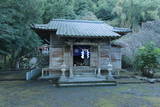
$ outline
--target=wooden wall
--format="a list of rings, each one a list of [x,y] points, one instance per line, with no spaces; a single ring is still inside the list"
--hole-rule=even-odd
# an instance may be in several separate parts
[[[107,66],[110,60],[111,57],[111,64],[113,65],[113,69],[121,69],[121,48],[117,47],[111,47],[111,49],[108,43],[101,43],[100,48],[101,46],[100,50],[101,68],[103,69],[107,69]]]
[[[96,67],[98,64],[98,59],[97,50],[98,50],[97,46],[91,46],[90,53],[90,66],[92,67]]]
[[[56,69],[60,68],[60,67],[63,63],[64,59],[63,55],[64,57],[64,47],[63,49],[64,45],[64,41],[63,41],[54,34],[53,34],[51,35],[50,36],[50,48],[49,52],[50,50],[49,54],[50,52],[49,68]]]
[[[102,69],[107,69],[107,66],[109,62],[110,54],[110,48],[108,43],[101,43],[100,46],[100,60],[101,64],[100,64]]]
[[[121,55],[121,48],[117,47],[112,47],[112,52],[111,56],[113,68],[116,69],[121,69],[121,58],[122,60]]]
[[[70,60],[71,62],[70,53],[70,46],[66,44],[65,45],[65,41],[59,38],[55,35],[51,35],[50,42],[51,42],[50,51],[50,61],[49,68],[56,69],[60,69],[60,68],[64,61],[68,68],[70,67]],[[100,67],[105,70],[107,70],[107,66],[109,62],[109,58],[111,57],[112,61],[113,68],[116,69],[121,69],[121,48],[115,47],[113,47],[110,49],[109,43],[101,43],[101,42],[99,43],[100,47]],[[96,45],[92,45],[90,51],[91,51],[90,62],[90,66],[93,67],[97,67],[98,65],[98,46]],[[111,56],[109,55],[111,54]]]

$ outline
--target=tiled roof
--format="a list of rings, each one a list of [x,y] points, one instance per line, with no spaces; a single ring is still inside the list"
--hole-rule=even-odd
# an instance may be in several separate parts
[[[122,32],[122,33],[124,32],[129,33],[127,32],[132,32],[132,30],[128,28],[125,28],[113,27],[113,31],[116,32]]]
[[[35,24],[31,27],[34,29],[47,30],[51,30],[56,31],[56,33],[58,36],[69,37],[67,36],[72,37],[83,37],[81,36],[86,37],[120,37],[121,35],[120,36],[117,32],[116,34],[117,29],[116,29],[113,27],[109,25],[102,21],[95,21],[79,20],[73,20],[59,19],[55,19],[51,21],[47,24]],[[118,32],[120,30],[125,30],[123,29],[118,29]]]

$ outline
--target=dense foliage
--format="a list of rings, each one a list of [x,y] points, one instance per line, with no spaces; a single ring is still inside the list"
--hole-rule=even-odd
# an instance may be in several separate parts
[[[4,56],[5,58],[5,63],[6,63],[8,68],[13,67],[15,67],[17,62],[19,62],[23,56],[25,56],[31,52],[35,47],[37,47],[40,42],[40,40],[37,35],[34,34],[30,28],[30,24],[36,22],[38,23],[39,20],[42,20],[38,17],[41,16],[39,5],[38,7],[37,3],[39,2],[32,2],[32,0],[26,0],[28,1],[23,0],[19,1],[20,0],[1,0],[0,7],[0,16],[1,14],[0,21],[0,54]]]
[[[139,25],[143,22],[150,20],[155,20],[160,18],[160,0],[0,0],[0,16],[1,14],[0,21],[0,56],[4,56],[4,60],[8,67],[15,67],[17,62],[32,52],[41,42],[37,35],[30,29],[30,24],[35,23],[46,23],[53,18],[79,19],[83,19],[96,20],[98,19],[106,21],[106,22],[115,26],[125,27],[129,27],[135,29],[137,29]]]
[[[134,64],[137,70],[143,71],[142,72],[143,74],[147,76],[149,76],[145,74],[149,74],[149,71],[155,71],[156,68],[157,70],[160,66],[160,48],[156,47],[154,43],[149,43],[151,44],[148,44],[138,49],[138,51],[136,53]]]
[[[147,44],[151,42],[149,41],[153,41],[155,44],[155,46],[160,48],[160,21],[149,21],[147,22],[142,24],[142,26],[140,30],[139,28],[139,32],[135,32],[127,35],[116,41],[117,43],[122,44],[123,44],[125,48],[122,49],[122,53],[124,56],[122,60],[122,62],[125,68],[127,67],[131,68],[130,67],[134,68],[130,65],[133,65],[134,63],[135,56],[137,53],[137,48],[138,50],[141,46],[142,47]]]

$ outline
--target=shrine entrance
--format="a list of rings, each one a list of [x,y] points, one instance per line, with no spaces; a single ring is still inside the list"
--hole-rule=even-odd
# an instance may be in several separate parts
[[[90,66],[90,46],[88,45],[74,45],[73,48],[73,66]]]

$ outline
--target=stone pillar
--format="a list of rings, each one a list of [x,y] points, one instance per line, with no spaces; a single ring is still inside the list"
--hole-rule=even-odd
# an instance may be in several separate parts
[[[66,64],[64,62],[61,67],[62,74],[61,75],[61,79],[66,79],[65,73],[66,69]]]
[[[108,79],[110,80],[114,79],[112,73],[113,67],[111,63],[110,62],[107,66],[108,70]]]

